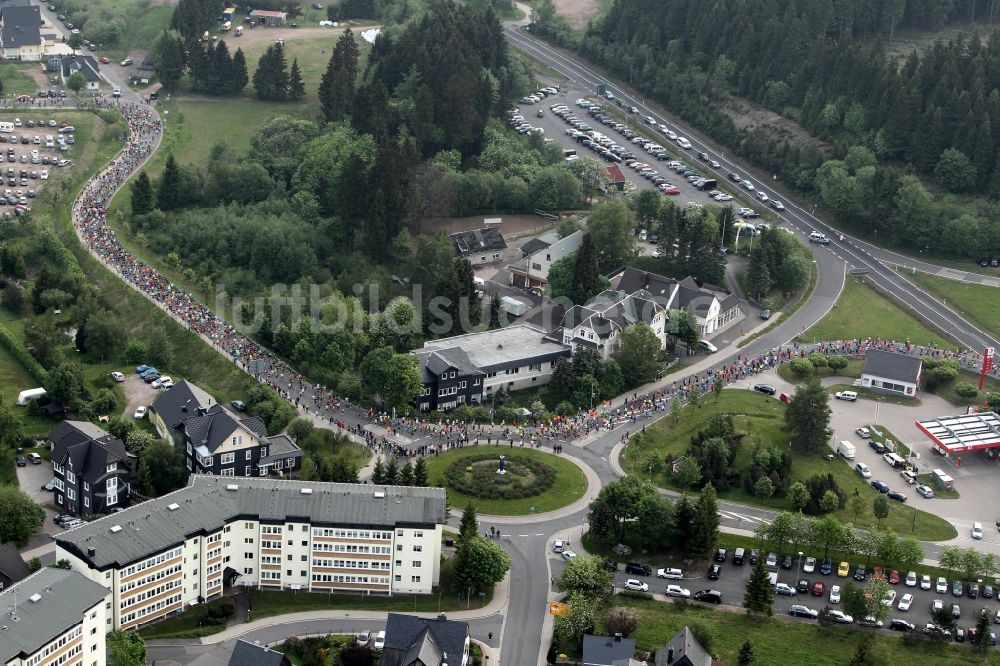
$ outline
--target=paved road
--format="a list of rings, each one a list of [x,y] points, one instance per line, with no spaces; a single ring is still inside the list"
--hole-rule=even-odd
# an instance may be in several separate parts
[[[726,170],[738,172],[753,183],[756,189],[784,202],[787,208],[777,215],[788,226],[807,236],[812,230],[826,233],[833,243],[814,249],[814,255],[833,255],[852,268],[868,271],[869,279],[881,289],[892,294],[909,310],[969,349],[978,350],[988,346],[1000,347],[998,339],[981,330],[959,314],[882,263],[882,258],[889,260],[889,254],[867,243],[862,243],[834,228],[774,188],[775,183],[761,180],[743,163],[729,157],[688,127],[681,126],[664,118],[664,114],[621,86],[596,73],[577,58],[527,35],[511,23],[504,25],[505,34],[511,45],[533,57],[564,76],[576,86],[593,93],[599,85],[604,85],[628,106],[635,106],[642,116],[648,115],[691,141],[691,153],[705,152]],[[821,274],[820,285],[825,284]]]

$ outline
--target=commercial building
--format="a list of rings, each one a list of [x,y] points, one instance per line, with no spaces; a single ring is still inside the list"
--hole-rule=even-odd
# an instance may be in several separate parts
[[[123,442],[94,424],[80,421],[63,421],[52,430],[47,438],[51,447],[51,458],[54,476],[54,500],[59,509],[78,516],[106,513],[129,505],[132,469],[129,455]]]
[[[861,377],[861,387],[879,392],[913,398],[919,386],[922,369],[922,361],[919,357],[893,352],[872,349],[866,352]]]
[[[286,12],[257,9],[250,11],[250,19],[252,24],[265,25],[271,27],[284,27],[287,21],[287,16]]]
[[[507,244],[499,228],[491,227],[478,229],[459,232],[449,235],[449,239],[452,243],[457,257],[468,259],[473,266],[501,262],[503,250],[507,249]]]
[[[543,289],[548,282],[548,273],[553,263],[562,259],[579,249],[583,239],[584,231],[580,230],[561,239],[554,239],[551,244],[537,239],[530,241],[523,246],[522,250],[525,254],[524,258],[510,265],[508,269],[512,286],[525,289],[533,287]]]
[[[105,633],[111,629],[107,622],[107,588],[74,571],[54,568],[43,568],[0,593],[0,605],[3,609],[2,629],[0,633],[0,663],[8,666],[106,666]]]
[[[918,429],[930,438],[936,448],[944,455],[952,456],[978,450],[1000,449],[1000,417],[994,412],[980,412],[969,414],[922,419],[915,422]]]
[[[569,358],[572,354],[571,347],[549,336],[543,330],[524,324],[499,329],[450,337],[425,343],[423,348],[411,352],[417,357],[421,371],[423,388],[416,401],[418,408],[422,410],[450,409],[463,404],[476,404],[489,399],[490,395],[501,387],[511,391],[547,383],[559,358]]]
[[[440,550],[446,506],[444,489],[292,481],[267,478],[193,475],[185,488],[56,536],[56,559],[67,559],[74,570],[109,589],[109,628],[132,629],[223,594],[223,588],[236,582],[257,588],[392,595],[396,593],[431,593],[440,583]]]

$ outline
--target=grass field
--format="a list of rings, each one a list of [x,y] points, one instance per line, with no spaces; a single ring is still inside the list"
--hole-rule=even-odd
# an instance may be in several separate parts
[[[955,345],[930,330],[914,317],[901,309],[893,302],[856,278],[846,280],[844,290],[834,307],[826,316],[798,337],[799,341],[806,342],[864,338],[878,338],[900,340],[909,340],[918,345],[933,344],[945,349],[956,349]]]
[[[0,61],[0,79],[3,83],[4,95],[10,97],[15,97],[21,95],[35,95],[38,90],[38,86],[28,71],[40,71],[40,63],[23,64],[6,61]]]
[[[1000,334],[1000,288],[977,284],[966,283],[930,275],[925,273],[917,272],[913,274],[907,274],[906,278],[940,299],[981,329],[996,336]]]
[[[741,646],[748,637],[753,645],[754,663],[770,666],[841,666],[849,660],[859,642],[870,632],[839,627],[825,630],[814,623],[792,622],[777,618],[761,619],[750,617],[745,613],[713,609],[697,602],[682,605],[616,596],[614,605],[635,614],[639,627],[633,635],[638,649],[657,650],[685,625],[696,622],[707,627],[713,637],[711,650],[724,664],[736,664]],[[966,645],[917,643],[913,644],[887,632],[874,633],[878,652],[884,655],[887,664],[918,663],[922,666],[954,666],[962,664],[1000,664],[1000,652],[991,649],[986,662]],[[724,599],[727,605],[739,605],[742,599]]]
[[[702,397],[699,408],[686,407],[680,423],[673,427],[667,417],[655,424],[639,442],[628,445],[622,459],[625,469],[644,475],[651,455],[662,460],[667,455],[680,456],[686,454],[692,436],[706,425],[713,415],[731,413],[737,432],[752,433],[760,442],[769,442],[780,449],[787,447],[791,436],[785,429],[784,418],[785,405],[776,399],[752,391],[731,389],[724,391],[717,402],[713,396]],[[803,481],[815,474],[832,474],[840,488],[850,497],[855,490],[874,500],[875,493],[851,467],[838,458],[829,459],[823,454],[806,455],[794,453],[790,479]],[[890,513],[883,526],[892,528],[902,535],[932,540],[945,540],[956,536],[955,528],[939,517],[912,507],[891,503]],[[718,494],[721,498],[779,510],[792,510],[788,499],[781,497],[763,499],[755,497],[741,485]],[[832,514],[843,523],[854,522],[858,527],[874,526],[876,519],[869,513],[856,517],[846,508]],[[748,469],[753,451],[753,441],[745,438],[732,465],[737,469]],[[661,486],[681,490],[672,477],[664,473],[654,476],[653,481]]]
[[[551,489],[535,497],[509,500],[473,499],[479,513],[491,515],[524,515],[534,513],[551,511],[571,504],[583,496],[587,489],[587,481],[582,471],[574,464],[558,456],[529,448],[501,446],[478,446],[453,450],[426,458],[429,483],[433,486],[444,486],[442,479],[444,470],[453,462],[463,458],[495,452],[498,459],[500,455],[518,456],[538,460],[554,468],[556,472],[556,481]],[[471,500],[467,495],[448,489],[448,506],[462,509]]]

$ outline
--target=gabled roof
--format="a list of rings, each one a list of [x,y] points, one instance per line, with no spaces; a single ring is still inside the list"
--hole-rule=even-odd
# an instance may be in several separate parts
[[[612,184],[621,184],[627,181],[626,180],[625,176],[618,165],[611,165],[606,168],[606,173],[609,180]]]
[[[50,432],[48,439],[53,445],[51,459],[61,465],[69,469],[89,482],[93,482],[107,474],[106,467],[112,463],[127,462],[128,454],[123,442],[98,427],[86,422],[72,421],[63,421]]]
[[[641,290],[647,292],[652,298],[665,307],[676,309],[677,305],[672,302],[678,282],[674,279],[632,267],[626,266],[611,272],[608,276],[612,289],[628,293],[634,293]]]
[[[31,571],[27,564],[24,561],[13,542],[0,544],[0,582],[5,588],[25,578],[30,575]]]
[[[266,646],[256,645],[238,638],[229,662],[229,666],[289,666],[290,662],[283,653],[271,650]]]
[[[163,421],[168,428],[173,428],[180,424],[184,419],[197,415],[199,407],[206,410],[217,403],[213,397],[199,387],[186,380],[182,380],[160,395],[153,403],[151,408]]]
[[[3,629],[0,633],[0,663],[7,663],[17,658],[27,658],[61,634],[81,623],[86,612],[98,604],[103,604],[108,590],[103,586],[74,571],[49,567],[42,569],[0,593],[0,607],[3,613]],[[15,605],[16,596],[16,613],[10,614]]]
[[[524,256],[526,257],[539,251],[547,248],[551,246],[551,244],[539,238],[532,238],[521,246],[521,250]]]
[[[281,480],[264,477],[230,477],[192,474],[187,487],[58,534],[56,545],[74,554],[90,566],[102,570],[113,565],[123,566],[181,543],[192,535],[212,533],[245,516],[268,523],[307,522],[317,526],[336,525],[390,529],[399,524],[427,526],[444,522],[446,512],[445,491],[440,488],[380,486],[357,484]],[[94,555],[87,554],[89,547],[94,549]],[[122,529],[111,531],[116,524]]]
[[[917,383],[922,367],[922,358],[899,353],[873,349],[866,351],[862,374],[909,383]]]
[[[611,666],[621,660],[629,660],[635,654],[635,639],[606,636],[596,636],[585,634],[583,638],[583,645],[582,654],[584,666]]]
[[[466,638],[469,634],[469,625],[465,622],[449,620],[443,615],[432,619],[394,613],[389,613],[386,625],[385,644],[379,666],[407,666],[417,661],[428,666],[436,666],[445,662],[445,654],[448,664],[460,665],[464,652]]]
[[[250,12],[250,16],[271,17],[277,17],[284,18],[287,14],[284,12],[271,10],[267,10],[255,9]]]
[[[186,440],[191,442],[194,447],[204,447],[210,453],[226,442],[235,430],[241,426],[259,438],[267,437],[263,421],[258,417],[254,416],[239,421],[220,405],[215,403],[205,414],[192,416],[182,421],[182,427]]]
[[[665,307],[662,303],[658,302],[647,292],[641,289],[630,294],[620,290],[607,290],[593,297],[583,306],[576,306],[567,312],[562,321],[562,328],[574,328],[584,324],[603,338],[610,336],[613,331],[622,330],[636,323],[651,323],[655,315],[663,311]]]
[[[41,21],[39,6],[30,5],[15,5],[0,7],[0,20],[3,24],[1,32],[3,48],[16,48],[29,45],[39,46],[42,42],[40,33]]]
[[[656,666],[711,666],[712,658],[699,643],[689,628],[685,626],[662,648],[656,654]]]
[[[424,382],[431,381],[445,372],[454,369],[460,375],[484,375],[470,359],[464,350],[457,346],[448,348],[427,350],[421,349],[413,352],[417,357],[422,377]]]
[[[457,256],[462,257],[479,252],[506,249],[507,244],[500,230],[494,227],[485,228],[459,232],[450,235],[449,237],[455,249]]]

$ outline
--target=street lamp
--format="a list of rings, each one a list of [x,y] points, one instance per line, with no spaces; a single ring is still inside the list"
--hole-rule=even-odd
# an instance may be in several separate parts
[[[803,552],[799,550],[798,554],[799,564],[799,578],[801,579],[802,568],[802,564]]]

